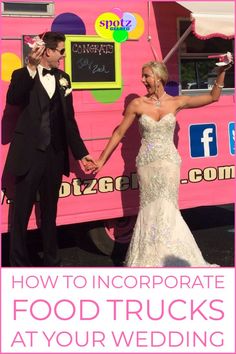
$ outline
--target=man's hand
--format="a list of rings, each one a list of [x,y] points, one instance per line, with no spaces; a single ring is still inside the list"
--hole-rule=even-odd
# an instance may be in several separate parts
[[[100,171],[103,166],[105,162],[101,159],[98,159],[96,162],[96,164],[95,169],[94,167],[92,172],[95,174]]]
[[[28,58],[29,62],[28,63],[28,67],[32,70],[36,70],[37,67],[41,60],[43,54],[45,50],[45,46],[37,46],[29,53]]]
[[[93,156],[87,155],[81,159],[82,164],[85,169],[85,171],[93,171],[95,170],[97,166],[95,160],[91,157]]]

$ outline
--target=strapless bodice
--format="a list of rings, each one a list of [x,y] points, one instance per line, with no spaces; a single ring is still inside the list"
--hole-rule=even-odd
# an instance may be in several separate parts
[[[153,118],[148,115],[144,114],[142,114],[139,120],[139,125],[140,131],[142,138],[147,140],[164,141],[169,140],[167,141],[173,140],[173,136],[176,122],[175,114],[169,113],[165,115],[158,121],[154,120]]]
[[[142,138],[141,143],[141,147],[138,155],[136,161],[137,166],[144,165],[157,159],[167,159],[175,163],[180,163],[181,161],[180,157],[175,147],[173,140],[176,122],[176,118],[173,113],[169,113],[165,115],[158,121],[146,114],[142,114],[139,119],[139,125],[140,133]]]

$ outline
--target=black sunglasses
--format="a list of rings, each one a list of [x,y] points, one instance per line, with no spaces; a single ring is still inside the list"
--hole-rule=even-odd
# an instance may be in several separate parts
[[[53,49],[59,52],[61,56],[62,55],[65,53],[65,48],[63,48],[60,50],[56,48],[57,49]]]

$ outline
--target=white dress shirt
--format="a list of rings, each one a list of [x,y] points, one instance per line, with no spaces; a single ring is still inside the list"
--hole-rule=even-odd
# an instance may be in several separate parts
[[[52,98],[53,95],[55,91],[56,85],[56,83],[55,76],[50,74],[42,75],[43,67],[43,66],[39,64],[37,68],[39,74],[39,78],[46,91],[47,92],[49,97]],[[31,70],[27,65],[27,68],[31,77],[34,78],[36,74],[36,71]]]

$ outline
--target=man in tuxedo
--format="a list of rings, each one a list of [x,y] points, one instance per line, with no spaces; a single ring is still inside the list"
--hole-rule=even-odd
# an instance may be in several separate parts
[[[44,261],[44,266],[59,266],[61,262],[58,252],[56,229],[56,219],[58,196],[63,174],[69,176],[69,167],[68,148],[69,146],[75,159],[80,160],[85,168],[96,164],[89,154],[82,140],[75,120],[69,76],[63,71],[58,69],[59,63],[65,56],[65,35],[57,32],[46,32],[43,36],[43,44],[35,45],[30,53],[28,65],[13,72],[11,82],[7,94],[7,104],[20,106],[21,110],[10,146],[4,170],[15,176],[15,187],[13,205],[13,215],[10,233],[10,266],[32,266],[26,241],[28,221],[38,192],[40,198],[41,232],[43,241]]]

